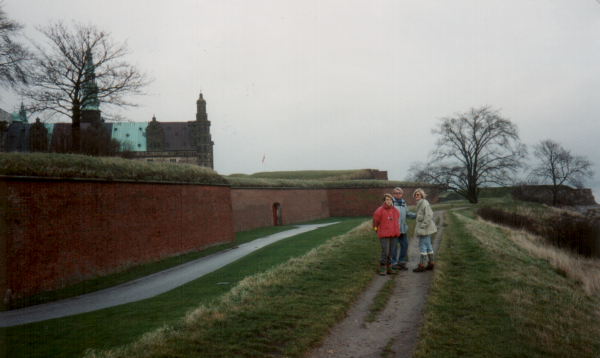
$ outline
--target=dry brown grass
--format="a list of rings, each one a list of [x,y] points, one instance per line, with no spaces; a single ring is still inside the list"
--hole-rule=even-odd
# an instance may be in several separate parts
[[[542,237],[530,234],[523,230],[519,231],[511,229],[486,221],[479,219],[483,222],[493,227],[501,228],[507,235],[510,240],[521,248],[535,257],[542,259],[547,260],[551,267],[572,280],[579,283],[587,295],[594,296],[600,298],[600,259],[596,258],[588,258],[557,248],[546,243]],[[526,210],[524,214],[533,214]],[[561,211],[561,209],[555,209],[554,212]]]
[[[502,296],[509,307],[508,313],[515,328],[534,342],[537,347],[547,354],[555,356],[560,350],[562,355],[576,347],[580,352],[584,351],[588,354],[594,354],[594,343],[600,335],[600,317],[598,306],[600,295],[600,260],[584,258],[548,245],[542,238],[523,232],[504,227],[479,219],[472,219],[457,213],[456,216],[465,223],[465,227],[482,245],[501,270]],[[540,260],[546,261],[549,267],[540,264]]]

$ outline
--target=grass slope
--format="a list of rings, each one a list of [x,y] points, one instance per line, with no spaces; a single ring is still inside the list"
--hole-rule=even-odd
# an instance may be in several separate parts
[[[509,231],[474,219],[471,212],[450,214],[448,220],[452,224],[446,228],[437,257],[438,261],[417,345],[413,357],[569,357],[596,356],[600,350],[600,316],[598,308],[599,300],[597,296],[587,295],[578,282],[569,279],[558,273],[547,260],[536,256],[510,239]]]
[[[355,170],[317,170],[295,171],[260,172],[247,175],[245,174],[233,174],[227,177],[250,178],[275,179],[308,180],[320,180],[338,177],[351,177],[349,176],[361,177],[364,179],[369,179],[373,176],[366,170],[362,169],[357,169]]]
[[[26,325],[0,329],[0,339],[4,348],[6,357],[80,357],[87,349],[106,350],[125,345],[137,340],[148,332],[152,332],[164,326],[178,326],[189,311],[217,300],[246,278],[265,272],[292,259],[306,254],[314,248],[323,244],[335,236],[343,234],[360,224],[367,218],[331,218],[320,222],[336,220],[342,222],[277,242],[253,253],[237,261],[174,290],[150,299],[94,312]],[[377,241],[370,236],[370,240],[361,240],[360,252],[367,253],[371,264],[377,254],[369,254],[369,250],[377,250]],[[338,272],[333,266],[321,268],[333,272]],[[308,293],[313,284],[311,279],[305,289]],[[363,279],[359,282],[368,282],[369,278]],[[374,272],[371,266],[369,274]],[[316,277],[314,282],[321,281]]]
[[[177,165],[166,163],[139,161],[113,157],[97,157],[69,154],[27,153],[0,153],[0,175],[63,178],[119,180],[150,181],[164,181],[209,184],[229,184],[226,180],[211,169],[193,165]]]
[[[373,277],[378,247],[377,239],[367,222],[348,234],[333,238],[300,258],[294,258],[260,274],[247,277],[228,293],[209,305],[202,306],[188,314],[184,321],[174,326],[152,332],[130,346],[118,350],[97,355],[89,352],[88,357],[235,357],[302,356],[311,347],[317,344],[333,325],[342,318],[350,304]]]

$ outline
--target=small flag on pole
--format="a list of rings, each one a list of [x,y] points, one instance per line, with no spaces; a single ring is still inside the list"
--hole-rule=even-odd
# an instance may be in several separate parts
[[[263,155],[262,164],[264,164],[265,159],[265,155]]]

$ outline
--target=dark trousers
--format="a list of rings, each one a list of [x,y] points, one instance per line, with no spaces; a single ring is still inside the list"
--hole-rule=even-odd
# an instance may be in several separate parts
[[[380,241],[382,249],[380,259],[380,265],[391,265],[391,258],[394,248],[394,246],[396,242],[396,238],[380,238]]]
[[[406,261],[407,252],[408,248],[408,243],[407,234],[401,234],[399,238],[397,238],[397,243],[399,243],[400,248],[398,251],[398,244],[395,244],[392,256],[392,265],[394,265],[398,263],[405,263]]]

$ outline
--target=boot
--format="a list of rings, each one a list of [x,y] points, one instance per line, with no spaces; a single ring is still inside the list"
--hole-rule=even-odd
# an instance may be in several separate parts
[[[435,265],[434,260],[434,256],[433,252],[429,253],[428,254],[428,264],[426,268],[426,270],[433,270]]]
[[[396,271],[393,270],[392,265],[387,265],[387,274],[396,274]]]
[[[380,275],[386,275],[386,266],[384,265],[380,265],[379,274]]]
[[[418,265],[414,270],[413,268],[413,272],[422,272],[426,271],[425,263],[427,262],[427,254],[421,254],[420,257],[420,261]]]
[[[417,267],[414,270],[413,268],[413,272],[425,272],[426,270],[426,269],[425,265],[423,265],[419,263]]]

